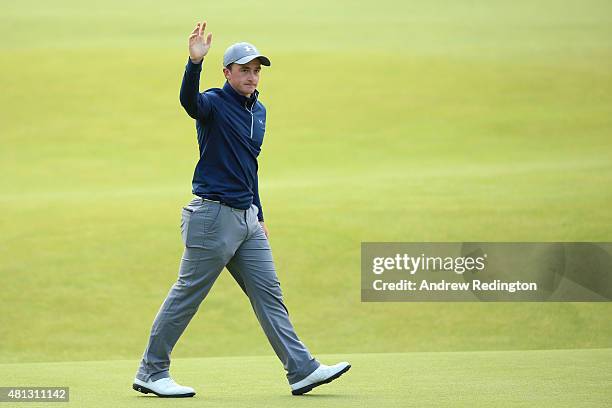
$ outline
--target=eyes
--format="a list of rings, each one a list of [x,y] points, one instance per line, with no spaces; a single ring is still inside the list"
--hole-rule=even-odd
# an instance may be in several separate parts
[[[243,73],[247,73],[251,71],[248,69],[244,69],[244,68],[240,70]],[[259,74],[261,70],[262,69],[255,69],[254,72],[255,74]]]

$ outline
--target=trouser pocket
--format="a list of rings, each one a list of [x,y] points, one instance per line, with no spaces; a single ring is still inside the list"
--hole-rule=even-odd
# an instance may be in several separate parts
[[[206,202],[194,205],[192,201],[189,206],[183,207],[181,217],[181,233],[183,242],[186,247],[206,248],[206,242],[212,232],[220,210],[220,204]]]

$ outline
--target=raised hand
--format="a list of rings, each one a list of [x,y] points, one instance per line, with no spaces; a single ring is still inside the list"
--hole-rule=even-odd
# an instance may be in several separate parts
[[[210,48],[212,40],[212,33],[208,33],[205,41],[203,33],[207,23],[206,21],[200,23],[199,21],[189,37],[189,47],[190,59],[195,63],[200,63],[205,55],[207,54]]]

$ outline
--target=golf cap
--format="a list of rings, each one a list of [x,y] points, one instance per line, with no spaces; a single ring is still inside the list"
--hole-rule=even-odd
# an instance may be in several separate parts
[[[239,42],[228,47],[224,54],[223,61],[223,66],[226,67],[230,64],[234,63],[241,64],[245,64],[258,57],[262,65],[267,66],[271,66],[270,60],[266,57],[260,54],[254,45],[246,42]]]

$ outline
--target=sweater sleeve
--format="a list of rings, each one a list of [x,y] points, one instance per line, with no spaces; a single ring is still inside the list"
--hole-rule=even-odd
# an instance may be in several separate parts
[[[258,175],[255,180],[255,185],[253,202],[257,207],[259,211],[258,212],[258,219],[260,222],[264,222],[263,211],[259,195],[258,182]]]
[[[199,87],[200,75],[203,63],[195,64],[188,58],[180,90],[180,103],[188,114],[194,119],[204,120],[209,117],[212,111],[212,105],[209,96],[204,93],[199,93]]]

